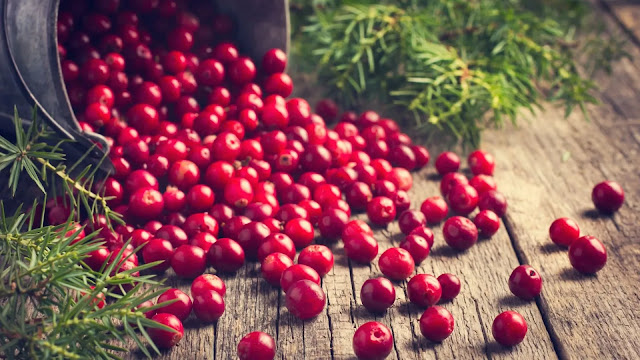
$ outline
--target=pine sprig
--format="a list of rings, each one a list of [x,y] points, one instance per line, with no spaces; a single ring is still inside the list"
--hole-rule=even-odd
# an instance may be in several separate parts
[[[390,103],[413,113],[417,128],[424,131],[443,130],[472,145],[478,145],[482,129],[491,126],[500,126],[506,121],[515,122],[519,112],[524,109],[535,110],[543,101],[552,101],[564,106],[568,115],[576,107],[584,109],[585,104],[597,102],[593,94],[595,85],[588,76],[598,69],[607,69],[612,60],[626,55],[620,41],[597,41],[602,38],[591,18],[592,11],[589,4],[580,0],[548,0],[537,2],[521,0],[465,0],[405,1],[336,0],[318,1],[312,5],[294,4],[296,20],[306,24],[302,31],[294,35],[294,54],[310,69],[316,69],[321,83],[328,85],[328,93],[338,94],[337,99],[347,107],[357,107],[364,102]],[[579,65],[576,58],[585,52],[590,52],[586,66]]]

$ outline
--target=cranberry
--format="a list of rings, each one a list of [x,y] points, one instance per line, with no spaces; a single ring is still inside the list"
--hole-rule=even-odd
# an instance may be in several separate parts
[[[475,176],[469,181],[469,185],[470,185],[477,190],[478,194],[482,194],[488,191],[495,190],[497,189],[497,185],[495,181],[492,177],[488,175],[481,174],[476,176]]]
[[[141,133],[144,134],[150,134],[155,131],[158,126],[160,121],[159,116],[157,110],[153,106],[146,104],[138,104],[130,108],[127,113],[127,122]]]
[[[362,220],[356,219],[348,222],[343,231],[341,236],[343,240],[349,237],[359,233],[364,233],[373,236],[374,233],[368,224]]]
[[[473,220],[473,224],[474,223],[478,229],[478,233],[483,236],[487,237],[491,237],[497,232],[500,227],[500,218],[493,211],[489,210],[481,210],[476,216]]]
[[[172,164],[168,174],[169,182],[179,188],[184,190],[188,189],[194,185],[197,184],[200,178],[200,170],[196,164],[188,160],[181,160]]]
[[[241,142],[235,134],[229,132],[225,132],[218,135],[214,141],[211,147],[211,151],[212,155],[215,160],[223,160],[232,162],[237,158],[240,153],[241,149]]]
[[[396,210],[395,203],[389,197],[379,196],[372,199],[367,206],[367,214],[369,219],[373,224],[381,226],[385,226],[389,223],[395,218],[396,214]]]
[[[199,247],[205,251],[206,252],[208,252],[209,248],[218,240],[214,236],[208,233],[202,232],[201,232],[192,237],[189,241],[189,244],[192,245]]]
[[[176,316],[181,322],[188,318],[192,310],[192,301],[187,294],[178,289],[169,289],[160,295],[157,300],[157,304],[161,304],[172,300],[176,300],[168,305],[165,305],[157,309],[157,313],[168,313]]]
[[[458,155],[452,152],[442,152],[437,158],[435,164],[436,169],[439,174],[442,175],[449,173],[457,172],[460,166],[460,159]]]
[[[196,132],[202,136],[212,135],[217,133],[220,126],[220,119],[215,113],[203,111],[194,119],[193,124],[193,128]],[[213,146],[217,146],[215,140]],[[228,160],[234,160],[233,158]],[[221,156],[216,158],[221,158]]]
[[[237,345],[237,355],[240,360],[272,360],[275,358],[276,350],[276,346],[275,342],[271,336],[265,333],[256,331],[257,332],[252,332],[244,336]]]
[[[240,245],[234,240],[227,238],[220,238],[211,246],[208,252],[208,260],[215,269],[220,272],[235,272],[244,264],[245,256],[244,251]]]
[[[343,238],[345,255],[352,260],[364,264],[369,263],[374,260],[378,253],[379,249],[378,243],[373,236],[363,232],[356,233]]]
[[[205,182],[215,190],[219,191],[223,190],[226,185],[234,176],[235,170],[232,164],[228,162],[224,161],[216,161],[209,165],[205,173]]]
[[[322,213],[322,209],[320,205],[316,202],[312,200],[308,200],[300,203],[295,207],[300,214],[297,217],[303,218],[309,220],[313,224],[317,224]],[[292,218],[289,215],[288,218]],[[284,206],[289,206],[288,204]]]
[[[228,181],[224,188],[224,196],[225,200],[228,204],[237,208],[243,208],[247,206],[253,199],[253,190],[251,184],[247,179],[241,178],[233,178]]]
[[[198,291],[194,296],[193,305],[193,310],[198,320],[205,322],[213,322],[218,320],[223,314],[225,310],[225,303],[221,294],[214,290]]]
[[[417,145],[410,146],[415,156],[416,160],[416,169],[420,169],[424,167],[428,164],[430,159],[430,155],[428,151],[425,147]]]
[[[400,248],[404,249],[410,253],[415,263],[418,264],[425,260],[428,256],[430,251],[430,246],[428,241],[423,237],[418,235],[414,235],[410,234],[405,239],[399,246]]]
[[[401,248],[389,248],[380,256],[379,263],[379,267],[384,275],[393,280],[399,281],[408,278],[413,273],[415,266],[414,261],[409,252]]]
[[[262,261],[267,255],[278,252],[288,256],[293,260],[296,254],[295,247],[293,242],[287,235],[280,233],[273,233],[263,240],[258,249],[258,260]]]
[[[523,316],[514,311],[505,311],[497,316],[494,320],[492,326],[492,333],[496,341],[503,346],[513,346],[522,342],[527,332],[527,324]]]
[[[229,73],[229,78],[233,83],[237,85],[241,85],[250,82],[255,78],[256,74],[256,69],[254,64],[249,58],[245,57],[241,57],[236,60],[230,64]]]
[[[471,171],[474,175],[478,175],[482,174],[487,175],[492,175],[495,167],[495,160],[493,156],[487,152],[482,150],[476,150],[469,154],[468,159],[468,164]]]
[[[332,239],[336,239],[340,237],[346,225],[349,220],[349,215],[345,212],[339,209],[333,208],[329,208],[324,211],[320,218],[318,222],[318,227],[323,238],[331,240]]]
[[[201,232],[206,232],[210,233],[215,236],[217,236],[219,231],[219,226],[217,222],[214,218],[207,214],[203,213],[197,213],[189,216],[186,220],[182,227],[188,236],[193,236]]]
[[[295,283],[302,280],[308,280],[317,284],[320,284],[320,276],[314,269],[309,266],[301,264],[296,264],[289,267],[283,272],[281,277],[280,282],[281,287],[285,293],[288,292],[289,288]]]
[[[157,217],[163,212],[164,202],[162,194],[158,191],[151,188],[145,188],[136,191],[129,199],[129,203],[128,212],[137,218],[142,219],[149,219]]]
[[[176,248],[182,245],[186,245],[188,242],[188,237],[186,233],[182,229],[177,226],[173,225],[164,225],[155,232],[155,237],[158,238],[169,240],[173,247]]]
[[[321,313],[324,308],[326,297],[324,292],[320,286],[315,282],[308,280],[299,280],[291,285],[286,291],[286,305],[290,313],[302,320],[307,320],[313,318]]]
[[[434,236],[433,231],[429,228],[425,226],[420,227],[416,228],[408,235],[413,236],[417,236],[425,239],[429,247],[429,249],[433,247],[434,240]],[[419,241],[415,242],[417,243],[411,245],[412,248],[414,246],[412,245],[417,245],[421,242]],[[422,246],[417,247],[422,249]],[[408,240],[407,238],[404,240]]]
[[[283,204],[292,203],[298,203],[302,201],[309,200],[311,196],[310,190],[306,186],[298,184],[294,184],[286,188],[281,192],[279,194]]]
[[[603,213],[612,213],[617,211],[622,205],[624,201],[624,192],[621,186],[617,182],[611,181],[605,181],[598,184],[593,188],[592,195],[592,200],[596,208]]]
[[[466,177],[460,173],[454,172],[445,174],[441,180],[440,185],[440,190],[442,195],[446,197],[452,188],[458,185],[466,185],[469,183]]]
[[[288,97],[292,93],[293,89],[293,83],[291,78],[287,74],[283,73],[274,73],[267,78],[264,84],[265,91],[270,94],[276,94],[280,95],[284,97]]]
[[[424,308],[426,308],[436,304],[440,300],[442,293],[442,288],[436,277],[428,274],[419,274],[411,278],[407,285],[407,292],[410,301],[415,304]]]
[[[217,104],[222,106],[226,106],[230,104],[231,100],[231,94],[227,88],[218,86],[218,87],[213,88],[208,98],[208,104]]]
[[[194,278],[203,273],[206,267],[206,262],[205,251],[197,246],[189,245],[180,245],[174,252],[174,254],[171,260],[171,266],[178,276],[186,278]]]
[[[450,336],[454,329],[454,319],[450,312],[441,306],[432,306],[425,311],[420,318],[420,329],[423,336],[429,340],[435,342],[441,342],[445,339]]]
[[[131,170],[131,166],[129,162],[125,159],[123,158],[115,158],[111,160],[114,167],[114,173],[113,175],[116,179],[121,180],[125,178],[130,174]]]
[[[472,186],[468,185],[455,185],[449,192],[447,196],[448,201],[453,211],[461,215],[467,215],[474,210],[478,203],[478,193]]]
[[[372,321],[361,325],[356,331],[353,338],[353,347],[356,357],[360,360],[365,360],[384,359],[389,356],[394,346],[393,336],[389,328],[382,324],[381,323]]]
[[[412,170],[416,168],[417,164],[415,155],[413,151],[409,146],[404,145],[400,145],[391,149],[389,155],[389,159],[394,166],[402,167],[408,170]]]
[[[392,283],[387,278],[382,277],[366,280],[362,286],[360,293],[360,298],[363,305],[369,312],[383,312],[388,308],[392,306],[395,301],[396,297],[395,289]]]
[[[291,186],[294,182],[293,178],[289,174],[282,172],[277,172],[272,174],[268,181],[272,182],[275,186],[276,190],[276,192],[283,192],[286,187]]]
[[[293,219],[285,224],[284,233],[290,237],[294,244],[296,248],[300,249],[310,245],[314,238],[314,229],[312,224],[308,220],[300,218],[296,218],[298,219]]]
[[[427,223],[432,224],[436,224],[440,222],[445,219],[448,213],[448,207],[446,202],[442,198],[438,196],[434,196],[426,199],[423,202],[420,209],[424,215]]]
[[[263,147],[264,152],[268,154],[277,154],[284,150],[286,145],[286,140],[287,142],[286,136],[282,131],[278,130],[273,130],[275,131],[267,132],[261,139],[261,143]]]
[[[580,237],[580,230],[578,224],[573,220],[569,218],[559,218],[554,221],[551,225],[549,229],[549,234],[552,241],[556,244],[564,247],[568,247],[576,240]]]
[[[313,195],[313,200],[317,201],[321,206],[325,207],[329,204],[334,203],[338,200],[341,199],[342,193],[339,188],[335,185],[331,184],[321,184],[314,190]]]
[[[144,229],[153,235],[155,235],[159,229],[163,227],[163,225],[160,221],[154,220],[150,220],[144,225]]]
[[[285,70],[287,63],[287,57],[285,52],[279,49],[275,48],[266,52],[262,60],[262,69],[265,73],[270,74],[282,72]]]
[[[124,154],[128,160],[135,164],[141,165],[148,161],[150,153],[148,145],[141,139],[135,139],[137,140],[132,140],[124,144],[123,149]]]
[[[396,207],[396,211],[397,213],[401,213],[407,210],[411,207],[411,201],[407,192],[402,190],[398,190],[398,191],[393,199]]]
[[[80,75],[83,81],[89,85],[94,86],[92,85],[104,84],[108,80],[109,76],[109,66],[103,60],[99,59],[92,58],[82,65],[80,71]]]
[[[398,190],[396,185],[390,181],[386,180],[377,180],[371,187],[374,196],[384,196],[392,198],[396,195]]]
[[[158,328],[149,327],[146,330],[152,340],[153,340],[154,344],[160,348],[168,349],[176,345],[181,340],[184,335],[184,329],[181,321],[174,315],[166,313],[158,313],[150,319],[162,325],[167,326],[176,331],[171,331]]]
[[[345,197],[348,203],[353,210],[362,210],[366,209],[368,203],[373,197],[370,186],[363,182],[358,181],[351,184],[347,189],[345,193]]]
[[[398,217],[398,222],[400,229],[405,235],[409,233],[416,228],[421,227],[426,225],[426,221],[425,217],[423,213],[415,210],[406,210],[400,214],[399,219]]]
[[[592,236],[582,236],[571,243],[568,253],[571,264],[575,269],[582,273],[589,274],[594,274],[600,270],[605,266],[607,259],[607,251],[603,244],[596,238]]]
[[[268,255],[262,260],[261,265],[261,272],[264,279],[270,284],[274,286],[279,286],[281,277],[283,272],[288,268],[293,265],[293,260],[289,256],[279,252],[275,252]]]
[[[224,204],[214,204],[212,208],[209,211],[209,215],[213,217],[219,224],[225,224],[234,217],[234,210],[228,206]]]
[[[260,246],[271,233],[270,229],[263,223],[259,222],[250,222],[242,227],[242,229],[238,232],[237,241],[242,247],[248,259],[254,260],[258,258],[258,251]]]
[[[323,245],[310,245],[301,251],[298,257],[298,264],[306,265],[312,268],[322,277],[329,273],[333,267],[334,263],[334,258],[333,254],[329,248]]]
[[[443,232],[444,238],[448,245],[457,250],[462,251],[466,250],[473,246],[477,241],[478,235],[478,231],[474,223],[469,219],[459,216],[455,216],[448,219],[443,226]]]
[[[492,190],[482,194],[478,202],[478,206],[480,210],[490,210],[494,212],[498,217],[502,217],[505,215],[507,208],[507,201],[503,194],[499,193],[498,191]]]
[[[215,196],[212,189],[208,186],[199,184],[193,186],[188,192],[186,197],[191,211],[196,212],[200,212],[208,210],[213,204],[215,199]]]
[[[437,278],[441,286],[442,292],[441,301],[448,301],[453,299],[459,294],[461,287],[460,281],[457,276],[449,273],[446,273],[441,275]]]
[[[530,300],[539,295],[542,289],[542,280],[539,273],[529,265],[520,265],[513,270],[508,282],[511,292],[518,297],[524,300]]]
[[[263,203],[250,203],[244,210],[243,214],[245,216],[253,221],[263,221],[264,219],[272,217],[274,213],[274,209],[271,205]]]

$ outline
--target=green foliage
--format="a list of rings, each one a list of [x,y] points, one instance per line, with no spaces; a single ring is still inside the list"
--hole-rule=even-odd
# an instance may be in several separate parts
[[[317,69],[320,83],[328,85],[328,93],[339,94],[336,99],[347,107],[358,106],[364,101],[391,103],[412,113],[417,128],[424,131],[443,130],[474,146],[479,143],[482,129],[492,125],[499,126],[506,120],[514,121],[522,109],[535,109],[543,101],[553,101],[565,106],[568,114],[574,107],[596,102],[593,92],[595,86],[588,76],[594,69],[605,68],[612,60],[624,55],[620,42],[602,41],[591,17],[590,4],[579,0],[553,0],[537,1],[513,0],[445,0],[422,1],[316,0],[311,6],[293,2],[294,24],[302,22],[306,24],[294,37],[294,54],[311,69]],[[577,63],[577,57],[588,51],[590,61],[584,75]],[[583,30],[581,38],[575,36],[578,30]]]
[[[146,356],[151,357],[150,349],[159,352],[144,329],[150,327],[170,329],[146,318],[142,312],[150,309],[136,309],[140,304],[155,297],[162,291],[161,284],[150,275],[138,274],[158,263],[152,263],[125,270],[119,268],[120,261],[106,262],[100,272],[95,272],[83,262],[89,253],[101,247],[103,243],[96,232],[88,235],[83,239],[78,238],[80,231],[75,228],[81,210],[88,219],[100,213],[118,221],[118,215],[110,211],[104,198],[90,190],[95,173],[89,168],[79,171],[80,177],[76,178],[69,175],[78,164],[65,168],[58,146],[51,146],[44,141],[50,135],[44,127],[40,126],[35,113],[31,127],[25,132],[17,115],[15,144],[0,136],[0,167],[11,169],[2,176],[8,176],[14,194],[24,172],[46,196],[53,185],[65,189],[62,197],[72,199],[68,205],[73,211],[66,223],[58,226],[43,226],[44,211],[40,211],[37,200],[30,204],[30,210],[24,212],[25,204],[18,205],[15,212],[7,215],[5,204],[0,202],[0,359],[113,359],[128,350],[121,347],[127,338],[134,340]],[[99,298],[107,298],[106,305],[100,309],[97,305]],[[124,246],[120,253],[112,255],[115,260],[123,258]],[[140,337],[150,344],[149,350]]]

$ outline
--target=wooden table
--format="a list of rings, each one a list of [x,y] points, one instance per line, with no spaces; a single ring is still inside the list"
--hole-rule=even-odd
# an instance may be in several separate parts
[[[601,11],[611,31],[618,32],[627,25],[628,49],[635,59],[617,62],[611,77],[598,77],[601,105],[588,108],[590,123],[578,112],[565,121],[562,110],[550,106],[536,115],[523,115],[518,127],[486,132],[484,148],[494,154],[497,160],[496,178],[500,189],[509,199],[509,208],[499,232],[490,240],[483,240],[465,253],[456,253],[444,244],[440,226],[434,227],[436,238],[431,255],[416,269],[418,273],[440,274],[446,272],[457,274],[462,279],[462,293],[453,301],[444,305],[455,317],[455,329],[451,337],[440,344],[431,343],[420,336],[419,321],[422,310],[407,302],[405,282],[396,283],[397,301],[383,316],[374,316],[364,309],[358,296],[364,280],[381,275],[376,260],[367,267],[348,262],[341,244],[334,245],[335,267],[323,280],[322,286],[327,295],[326,311],[312,321],[303,322],[291,315],[284,305],[284,295],[261,278],[258,264],[250,263],[233,276],[224,277],[227,286],[226,313],[216,325],[200,325],[193,317],[185,322],[186,334],[180,345],[162,357],[169,359],[236,359],[236,344],[246,333],[258,330],[270,333],[277,341],[279,359],[354,359],[351,341],[356,327],[368,321],[380,321],[392,329],[396,343],[390,359],[470,359],[493,358],[531,359],[573,358],[578,359],[640,359],[640,125],[640,43],[632,34],[640,35],[640,6],[624,1],[611,1]],[[554,246],[548,238],[548,227],[553,220],[564,215],[576,219],[584,234],[594,235],[603,241],[609,253],[607,266],[595,276],[581,275],[570,266],[566,251]],[[527,319],[529,330],[523,343],[509,350],[499,346],[491,336],[491,324],[496,315],[505,310],[517,310]],[[524,302],[511,295],[506,282],[511,272],[518,264],[529,264],[539,270],[544,280],[543,293],[537,301]],[[626,191],[626,203],[612,218],[595,213],[590,197],[592,186],[606,178],[619,182]],[[410,194],[414,208],[426,197],[439,194],[435,170],[430,166],[414,176],[414,186]],[[399,243],[397,225],[376,234],[382,251]],[[171,278],[170,284],[187,290],[190,283]],[[433,155],[440,150],[430,146]]]

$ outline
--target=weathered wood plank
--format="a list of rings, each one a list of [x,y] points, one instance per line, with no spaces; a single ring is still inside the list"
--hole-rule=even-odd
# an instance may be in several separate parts
[[[614,15],[622,26],[624,26],[635,39],[635,41],[640,42],[640,3],[629,0],[602,0]]]

